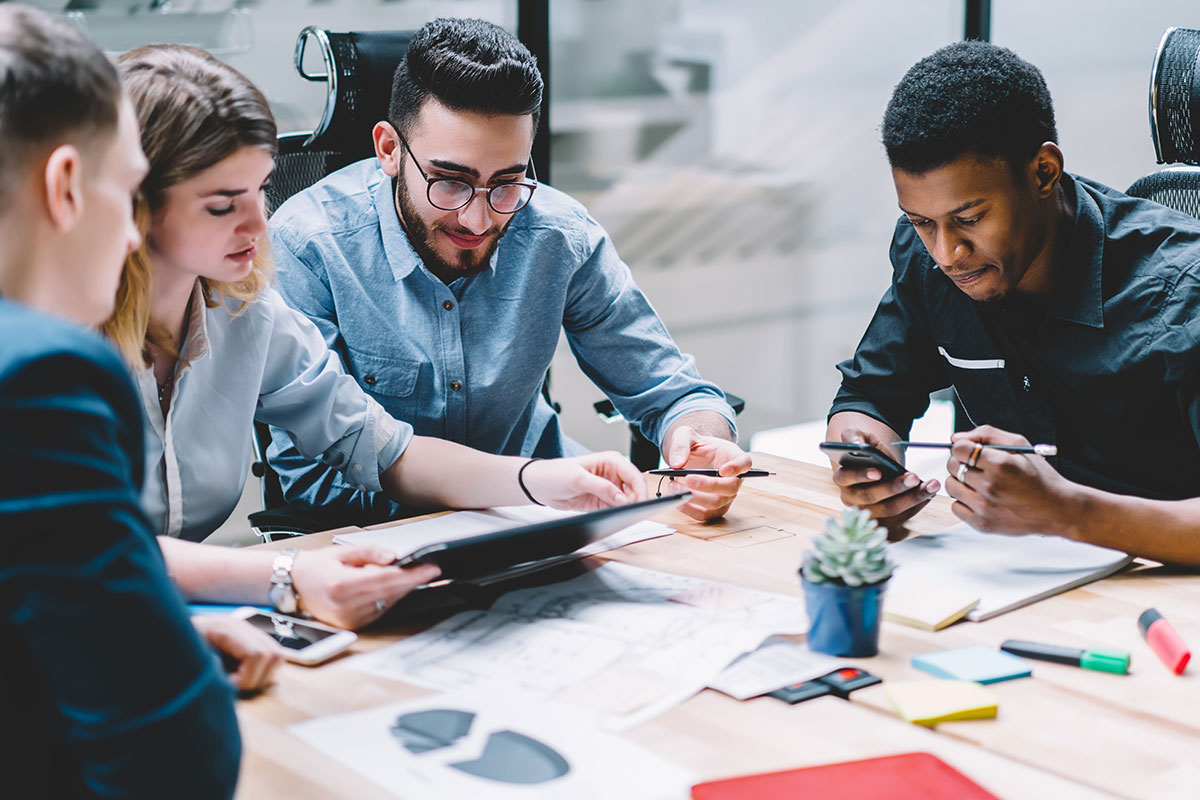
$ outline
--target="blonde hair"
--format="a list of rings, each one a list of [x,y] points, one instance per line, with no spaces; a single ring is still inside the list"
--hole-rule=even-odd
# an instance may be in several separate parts
[[[276,125],[265,97],[244,75],[201,49],[183,45],[149,45],[129,51],[118,59],[118,69],[135,108],[141,132],[142,147],[150,166],[135,205],[135,219],[144,239],[141,246],[127,257],[114,312],[101,328],[131,365],[149,365],[151,345],[176,356],[173,335],[149,325],[152,267],[146,244],[153,213],[163,206],[167,189],[210,168],[244,147],[260,147],[276,153]],[[212,309],[229,299],[241,302],[239,312],[270,283],[273,270],[266,242],[262,241],[247,278],[231,283],[200,279],[206,306]]]

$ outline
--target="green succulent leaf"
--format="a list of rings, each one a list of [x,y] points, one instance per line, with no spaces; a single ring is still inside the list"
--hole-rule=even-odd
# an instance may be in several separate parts
[[[823,533],[814,540],[812,549],[804,553],[802,571],[805,580],[814,583],[828,582],[848,586],[863,586],[877,583],[891,576],[894,568],[886,549],[886,532],[863,509],[845,508],[840,515],[833,515],[825,520]]]

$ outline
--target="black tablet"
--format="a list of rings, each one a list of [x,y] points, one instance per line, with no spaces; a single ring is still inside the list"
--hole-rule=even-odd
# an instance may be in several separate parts
[[[691,497],[690,491],[635,503],[611,507],[544,522],[506,528],[490,533],[424,546],[394,562],[401,567],[424,563],[435,563],[441,570],[443,580],[465,581],[485,577],[519,565],[543,562],[559,563],[562,557],[620,530],[684,502]]]

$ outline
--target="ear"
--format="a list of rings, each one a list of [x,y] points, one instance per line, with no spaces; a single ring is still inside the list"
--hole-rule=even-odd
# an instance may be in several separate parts
[[[372,133],[375,151],[377,157],[385,174],[394,178],[398,176],[406,153],[400,142],[400,136],[393,126],[387,121],[379,121],[374,127]]]
[[[46,208],[51,224],[62,233],[76,226],[83,212],[83,170],[80,153],[74,145],[64,144],[52,151],[46,162],[43,176],[45,192]]]
[[[1044,199],[1050,196],[1058,186],[1064,171],[1064,159],[1063,154],[1059,147],[1053,142],[1047,142],[1040,146],[1031,163],[1032,173],[1032,184],[1039,199]]]

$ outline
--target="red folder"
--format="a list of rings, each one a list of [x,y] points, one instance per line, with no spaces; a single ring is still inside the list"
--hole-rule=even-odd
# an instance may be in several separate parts
[[[697,800],[789,800],[796,798],[852,798],[860,800],[999,800],[998,798],[937,757],[929,753],[915,752],[706,782],[692,786],[692,799]]]

